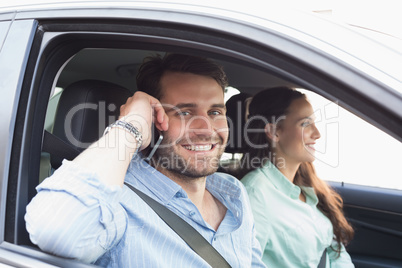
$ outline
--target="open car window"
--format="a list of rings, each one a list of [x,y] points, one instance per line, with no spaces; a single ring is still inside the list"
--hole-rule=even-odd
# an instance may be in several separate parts
[[[138,66],[148,54],[174,52],[208,57],[222,64],[229,77],[230,86],[237,90],[228,90],[226,99],[239,92],[254,95],[267,87],[286,86],[305,89],[318,115],[317,122],[322,134],[321,143],[317,145],[318,157],[315,163],[320,177],[330,182],[345,200],[345,213],[356,227],[357,235],[348,249],[354,261],[362,267],[367,263],[397,267],[402,265],[400,250],[402,246],[401,203],[400,159],[402,131],[400,106],[402,98],[397,88],[381,83],[369,76],[370,70],[378,77],[385,76],[397,85],[392,77],[372,70],[364,61],[336,49],[331,44],[290,28],[286,29],[279,22],[273,30],[269,28],[272,22],[264,21],[258,26],[244,22],[244,18],[220,19],[206,15],[209,8],[193,13],[188,7],[182,11],[124,8],[109,10],[103,6],[88,10],[89,18],[82,9],[45,10],[43,14],[39,9],[21,13],[8,32],[10,21],[0,22],[0,41],[5,40],[0,55],[2,70],[9,75],[2,82],[5,86],[2,110],[5,119],[2,123],[1,156],[3,171],[0,201],[3,239],[0,245],[0,264],[6,251],[26,258],[7,263],[29,266],[31,260],[63,267],[80,267],[80,263],[50,255],[42,251],[31,242],[24,221],[25,207],[36,193],[35,187],[54,172],[49,153],[43,151],[45,130],[53,134],[59,100],[64,89],[76,82],[94,80],[113,83],[134,93],[136,89],[135,78]],[[238,160],[242,152],[228,151],[224,161]],[[353,68],[336,57],[338,56],[348,62],[358,61],[364,69]],[[254,18],[253,23],[258,24],[262,18]],[[99,128],[100,134],[105,128]],[[93,111],[100,111],[96,106]],[[305,38],[301,43],[300,36]]]
[[[399,155],[402,150],[402,143],[338,105],[336,102],[332,102],[325,98],[313,92],[301,89],[309,98],[315,111],[316,119],[316,124],[321,134],[321,138],[317,140],[316,155],[315,166],[320,177],[325,180],[346,183],[402,190],[402,182],[399,177],[402,172],[402,167]]]

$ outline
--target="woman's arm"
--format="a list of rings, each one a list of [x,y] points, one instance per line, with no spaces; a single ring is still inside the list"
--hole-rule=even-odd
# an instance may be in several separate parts
[[[245,189],[246,188],[248,195],[252,211],[255,224],[256,237],[260,244],[263,253],[268,241],[269,235],[267,226],[269,226],[268,221],[269,221],[267,213],[267,205],[265,202],[265,195],[259,190],[252,187],[246,185]]]
[[[353,268],[355,267],[352,261],[350,256],[343,245],[341,245],[341,251],[339,256],[338,257],[338,252],[333,249],[337,249],[338,245],[334,239],[333,242],[331,246],[327,248],[327,252],[329,260],[330,266],[330,268]]]

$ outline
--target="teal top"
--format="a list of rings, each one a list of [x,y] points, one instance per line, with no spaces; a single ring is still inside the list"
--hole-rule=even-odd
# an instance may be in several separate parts
[[[248,173],[241,181],[245,186],[248,193],[253,213],[258,240],[263,250],[263,262],[269,267],[282,267],[293,268],[312,267],[317,268],[323,252],[327,248],[327,268],[343,268],[354,267],[350,257],[343,246],[339,258],[337,252],[330,247],[337,248],[337,244],[333,237],[333,227],[329,219],[317,209],[318,199],[313,188],[309,187],[299,187],[290,182],[272,163],[270,161],[262,167]],[[306,202],[300,201],[299,196],[302,191],[306,195]]]

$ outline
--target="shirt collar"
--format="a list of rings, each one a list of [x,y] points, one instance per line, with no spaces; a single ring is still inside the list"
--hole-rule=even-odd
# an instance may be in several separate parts
[[[263,166],[262,171],[266,176],[270,178],[270,180],[274,185],[277,189],[288,196],[293,199],[299,199],[300,194],[302,189],[304,194],[305,192],[306,198],[306,203],[312,205],[317,205],[319,200],[315,192],[314,188],[306,186],[300,186],[295,185],[288,180],[278,169],[278,168],[269,161]]]
[[[271,163],[273,162],[267,161],[264,165],[261,170],[270,180],[278,190],[293,199],[299,199],[299,198],[301,191],[300,187],[297,186],[292,183],[278,170],[276,166]]]
[[[130,164],[128,170],[142,186],[141,188],[145,188],[158,198],[162,203],[167,204],[170,200],[176,196],[179,197],[187,197],[186,192],[176,183],[161,173],[153,167],[146,162],[143,158],[141,154],[137,154],[133,159]]]
[[[235,178],[227,174],[223,173],[215,173],[207,177],[206,186],[207,190],[216,198],[226,207],[233,217],[237,224],[235,225],[231,225],[229,229],[232,231],[240,227],[243,221],[243,217],[244,211],[243,212],[244,205],[241,200],[241,196],[242,190],[241,190],[239,181]],[[226,232],[220,228],[222,232]]]
[[[215,173],[207,177],[206,183],[206,187],[216,198],[219,194],[220,195],[226,196],[232,199],[239,199],[241,194],[241,189],[234,184],[231,180],[223,179],[224,174],[219,173]]]
[[[175,197],[188,197],[186,192],[182,188],[182,187],[147,163],[143,158],[141,154],[136,154],[130,164],[128,170],[140,183],[157,197],[165,204],[169,203],[170,200]],[[230,180],[222,178],[225,174],[215,173],[207,177],[206,187],[217,199],[223,203],[230,209],[232,205],[231,200],[239,200],[241,193],[240,187]]]
[[[306,203],[311,205],[316,206],[318,204],[318,200],[319,201],[314,189],[315,188],[304,186],[300,186],[301,190],[302,189],[306,196]]]

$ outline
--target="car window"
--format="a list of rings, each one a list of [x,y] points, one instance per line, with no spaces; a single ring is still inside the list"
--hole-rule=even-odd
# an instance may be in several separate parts
[[[45,119],[45,124],[44,129],[49,132],[51,133],[53,128],[55,116],[57,108],[58,102],[60,98],[62,92],[62,88],[58,87],[56,87],[52,95],[49,100]],[[43,152],[41,152],[40,164],[39,169],[39,183],[52,174],[53,171],[50,164],[50,157],[49,153]]]
[[[0,22],[0,52],[1,50],[3,45],[3,41],[7,34],[8,28],[9,30],[10,22]]]
[[[58,102],[60,98],[62,92],[62,88],[58,87],[56,87],[49,101],[46,115],[45,122],[45,129],[50,132],[52,131],[53,124]]]
[[[315,166],[318,174],[324,180],[340,182],[402,190],[402,180],[399,179],[402,172],[402,168],[399,155],[402,150],[402,143],[338,105],[313,92],[300,89],[307,95],[316,113],[316,124],[321,134],[321,138],[317,141]]]
[[[235,16],[230,12],[209,7],[191,10],[194,5],[183,6],[175,5],[172,10],[167,4],[155,10],[156,5],[122,5],[111,10],[102,5],[93,4],[82,7],[64,3],[59,7],[55,6],[49,9],[46,5],[15,11],[18,16],[13,22],[6,21],[12,14],[3,11],[0,26],[0,57],[4,80],[1,84],[3,91],[1,161],[0,168],[3,173],[1,191],[0,262],[18,266],[45,266],[47,262],[59,267],[87,267],[78,263],[42,252],[32,242],[26,229],[24,219],[26,206],[36,193],[35,187],[54,171],[48,151],[44,149],[50,143],[45,141],[44,129],[53,133],[56,112],[60,94],[55,90],[55,86],[65,89],[74,82],[91,79],[114,83],[127,88],[132,92],[136,91],[135,76],[139,65],[148,54],[174,52],[206,56],[224,63],[232,88],[226,91],[225,100],[240,92],[253,95],[267,87],[279,86],[304,87],[327,94],[332,99],[338,98],[379,124],[400,107],[400,96],[389,94],[388,99],[395,100],[396,105],[385,111],[380,102],[371,109],[367,103],[358,108],[353,105],[363,94],[353,85],[364,84],[369,97],[375,93],[384,91],[393,86],[370,81],[354,63],[349,68],[345,63],[362,60],[356,57],[351,60],[341,51],[343,47],[321,38],[326,35],[311,36],[316,30],[306,32],[292,23],[288,24],[275,18],[287,18],[279,13],[261,18],[238,13],[242,18]],[[401,238],[393,234],[402,230],[393,224],[400,221],[400,191],[389,191],[384,187],[402,189],[402,182],[397,180],[400,170],[397,155],[401,150],[401,143],[326,99],[321,103],[315,103],[315,97],[308,93],[313,105],[321,114],[317,123],[322,135],[318,149],[316,165],[319,176],[325,180],[347,182],[336,189],[346,192],[345,207],[355,222],[364,222],[356,227],[359,232],[357,236],[366,238],[355,243],[356,256],[384,256],[400,263],[399,251]],[[391,120],[393,133],[401,133],[397,113]],[[239,160],[241,153],[229,153],[222,160]],[[383,188],[362,187],[348,188],[348,183],[378,186]],[[20,253],[10,262],[4,252]],[[364,203],[369,200],[376,200],[375,205]],[[206,14],[207,10],[214,11],[214,15]],[[304,21],[302,17],[293,17],[298,21]],[[382,55],[383,50],[372,49]],[[318,25],[312,19],[308,24]],[[384,224],[374,225],[382,220]],[[365,245],[371,246],[367,251]]]

